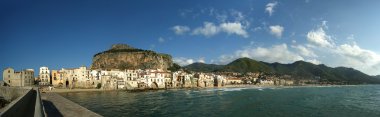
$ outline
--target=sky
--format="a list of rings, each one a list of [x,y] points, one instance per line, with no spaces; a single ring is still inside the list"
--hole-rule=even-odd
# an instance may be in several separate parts
[[[354,68],[370,75],[380,75],[380,29],[380,0],[368,0],[364,2],[357,0],[220,0],[116,0],[109,1],[103,0],[40,0],[36,1],[2,0],[0,4],[0,68],[12,67],[18,71],[23,69],[32,68],[38,74],[39,67],[46,66],[51,69],[72,68],[84,65],[90,67],[93,55],[110,48],[112,44],[123,43],[138,48],[151,50],[172,55],[173,61],[183,66],[196,62],[219,64],[226,64],[238,58],[246,57],[265,62],[291,63],[301,60],[317,64],[324,64],[331,67],[341,66]]]

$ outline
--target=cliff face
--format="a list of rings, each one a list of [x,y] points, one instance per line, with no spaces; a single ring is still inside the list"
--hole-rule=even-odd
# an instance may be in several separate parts
[[[172,58],[170,55],[166,54],[157,53],[153,51],[147,50],[137,49],[125,44],[116,44],[112,46],[112,48],[106,51],[98,53],[94,55],[93,62],[91,66],[91,69],[141,69],[161,69],[166,70],[173,65]]]

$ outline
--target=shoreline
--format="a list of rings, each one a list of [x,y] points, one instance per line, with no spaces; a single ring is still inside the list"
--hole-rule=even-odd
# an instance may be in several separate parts
[[[124,90],[113,90],[107,89],[109,90],[101,89],[65,89],[55,88],[50,91],[46,90],[41,91],[41,93],[63,93],[80,92],[102,92],[115,91],[119,91],[138,92],[154,91],[167,90],[187,90],[198,89],[202,89],[221,88],[267,88],[280,87],[284,88],[289,87],[317,87],[336,86],[359,86],[357,85],[303,85],[287,86],[261,85],[225,85],[227,86],[219,87],[207,87],[199,88],[201,87],[187,88],[179,88],[161,89],[142,89],[128,90],[122,89]]]

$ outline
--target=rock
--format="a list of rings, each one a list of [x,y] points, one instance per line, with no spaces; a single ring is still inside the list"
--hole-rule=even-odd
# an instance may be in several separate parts
[[[93,58],[93,62],[91,66],[91,69],[121,69],[119,70],[128,69],[161,69],[166,70],[173,65],[172,58],[170,55],[166,54],[158,53],[150,50],[146,50],[138,49],[128,45],[124,44],[114,44],[109,50],[95,54]]]

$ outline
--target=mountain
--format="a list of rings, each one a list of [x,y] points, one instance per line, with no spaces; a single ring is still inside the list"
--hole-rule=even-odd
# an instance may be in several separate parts
[[[222,68],[223,66],[224,65],[209,64],[201,63],[197,62],[183,67],[184,69],[197,72],[213,72]]]
[[[163,69],[165,70],[173,66],[172,58],[170,55],[166,54],[159,53],[149,50],[144,50],[135,48],[126,44],[114,44],[110,49],[96,54],[94,55],[93,60],[91,67],[91,69]]]
[[[222,67],[224,68],[217,70],[220,71],[237,72],[270,72],[272,71],[271,68],[262,62],[259,62],[249,58],[240,58],[224,66]]]
[[[217,69],[213,69],[213,71],[237,72],[243,73],[250,72],[261,72],[292,75],[291,76],[296,79],[317,79],[325,81],[336,82],[347,82],[351,84],[372,83],[380,83],[380,78],[375,78],[374,76],[370,76],[352,68],[340,67],[332,68],[322,64],[316,65],[312,63],[301,61],[297,61],[291,64],[272,63],[268,63],[254,60],[249,58],[239,58],[226,65],[217,65],[222,68]],[[195,65],[192,64],[184,67],[191,66],[191,70],[196,71],[203,71],[201,67],[208,66],[207,64]],[[211,68],[206,68],[209,69]]]
[[[339,82],[344,81],[348,82],[352,84],[367,83],[380,83],[380,79],[375,79],[372,77],[359,71],[352,68],[340,67],[332,68],[322,64],[318,65],[302,61],[298,61],[291,64],[269,63],[265,63],[268,65],[277,73],[280,74],[287,74],[291,75],[296,78],[301,79],[314,79],[318,77],[322,80],[324,80],[332,82]]]

